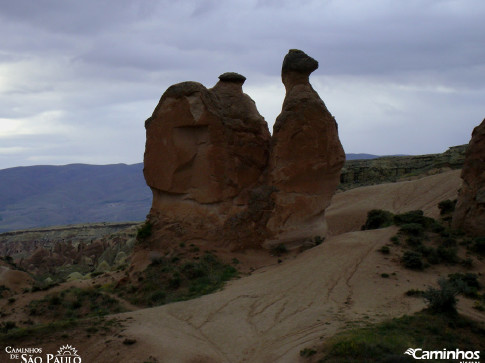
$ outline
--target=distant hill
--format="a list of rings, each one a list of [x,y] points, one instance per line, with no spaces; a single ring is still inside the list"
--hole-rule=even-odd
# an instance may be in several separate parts
[[[143,173],[143,163],[129,165],[122,164],[106,165],[73,164],[62,166],[40,166],[18,167],[0,170],[0,232],[22,229],[81,223],[104,222],[137,221],[144,220],[149,211],[151,203],[151,193],[144,180]]]
[[[347,154],[346,155],[346,160],[362,160],[379,158],[381,156],[377,155],[361,153],[349,153]]]
[[[130,165],[123,164],[101,165],[73,164],[62,166],[40,166],[18,167],[0,170],[0,232],[72,224],[106,222],[143,221],[150,210],[152,195],[143,178],[143,163]],[[366,160],[379,158],[381,156],[363,153],[351,154],[346,155],[348,160]]]

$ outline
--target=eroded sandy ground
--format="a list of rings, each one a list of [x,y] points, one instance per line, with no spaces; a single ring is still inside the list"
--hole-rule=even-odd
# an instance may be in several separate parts
[[[417,311],[424,307],[422,300],[404,296],[408,289],[422,289],[435,283],[438,276],[450,274],[450,268],[443,266],[432,267],[423,272],[416,272],[404,269],[398,264],[398,254],[391,250],[391,255],[384,255],[376,251],[398,231],[396,227],[370,231],[359,231],[368,210],[376,208],[387,209],[394,212],[422,209],[430,216],[438,217],[438,201],[455,197],[460,184],[458,170],[413,181],[360,188],[337,194],[327,214],[330,234],[324,243],[278,265],[261,269],[249,276],[231,282],[222,291],[194,300],[121,314],[125,328],[119,337],[94,337],[76,342],[75,336],[70,338],[71,344],[76,345],[85,362],[146,362],[150,356],[153,362],[298,362],[300,349],[314,345],[347,326],[372,322]],[[459,305],[463,311],[479,319],[484,319],[483,313],[474,311],[468,302]],[[124,338],[136,339],[136,343],[132,345],[121,344]],[[485,269],[482,262],[474,271]],[[390,274],[390,278],[381,278],[382,273]]]

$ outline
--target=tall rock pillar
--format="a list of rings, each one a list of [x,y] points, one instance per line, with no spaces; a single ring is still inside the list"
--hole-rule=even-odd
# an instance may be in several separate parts
[[[282,80],[287,90],[281,113],[277,118],[274,127],[269,168],[270,183],[276,190],[273,195],[275,204],[274,211],[267,224],[268,229],[275,238],[271,243],[278,242],[295,241],[325,235],[326,229],[324,214],[339,183],[340,173],[345,161],[345,154],[339,139],[336,121],[309,82],[309,75],[318,68],[318,62],[299,50],[290,50],[284,59],[282,69]]]

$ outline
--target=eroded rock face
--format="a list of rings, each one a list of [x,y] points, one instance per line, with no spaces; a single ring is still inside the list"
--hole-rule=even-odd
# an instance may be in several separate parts
[[[153,114],[145,123],[147,136],[144,164],[145,178],[153,193],[153,201],[149,219],[154,224],[158,239],[189,242],[199,240],[228,245],[235,249],[260,247],[265,240],[283,242],[297,234],[299,240],[325,234],[324,211],[336,189],[345,157],[338,135],[336,122],[308,81],[310,73],[318,67],[318,63],[301,51],[291,50],[283,62],[282,78],[287,91],[282,112],[276,122],[272,139],[266,123],[257,110],[254,101],[241,90],[246,78],[236,73],[225,73],[219,77],[220,81],[211,90],[196,82],[185,82],[171,86],[163,95]]]
[[[472,137],[467,148],[465,160],[461,176],[463,180],[462,187],[460,191],[452,221],[452,227],[461,229],[469,234],[477,236],[485,236],[485,118],[481,124],[473,130]]]
[[[269,152],[270,135],[266,123],[257,110],[254,101],[241,91],[245,78],[237,73],[226,73],[220,76],[220,80],[211,90],[198,83],[184,82],[170,87],[163,95],[153,114],[146,122],[146,131],[147,137],[144,164],[145,178],[153,193],[153,202],[149,218],[169,235],[198,239],[220,240],[224,236],[228,237],[224,230],[232,219],[238,220],[238,216],[246,210],[253,189],[260,184],[266,168]],[[232,222],[242,228],[245,223]]]
[[[274,128],[270,161],[270,183],[278,190],[274,193],[275,209],[268,223],[268,228],[277,239],[283,241],[298,238],[307,238],[325,234],[324,214],[339,183],[340,173],[345,161],[345,154],[339,139],[336,121],[309,82],[309,74],[318,68],[318,62],[300,50],[290,50],[284,60],[282,70],[282,79],[286,89],[286,95],[281,113],[276,120]]]

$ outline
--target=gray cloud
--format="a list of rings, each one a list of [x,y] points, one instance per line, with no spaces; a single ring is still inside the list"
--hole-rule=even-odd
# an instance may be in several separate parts
[[[472,128],[484,118],[483,101],[485,94],[485,3],[480,0],[447,1],[439,0],[397,2],[392,0],[298,1],[294,0],[206,1],[106,0],[99,1],[19,0],[0,3],[0,31],[8,36],[3,38],[0,59],[0,168],[35,163],[37,159],[57,164],[83,161],[88,163],[131,162],[142,161],[144,140],[143,120],[151,114],[162,93],[171,84],[187,80],[199,81],[210,87],[215,84],[218,75],[226,71],[237,71],[248,77],[245,86],[270,124],[279,112],[284,94],[279,78],[282,58],[290,48],[300,48],[318,60],[321,66],[311,78],[329,108],[337,117],[344,146],[348,152],[403,153],[439,152],[451,145],[467,142]],[[58,116],[52,133],[36,131],[41,123],[50,126],[43,115]],[[5,124],[16,125],[22,119],[23,131],[14,131]],[[16,144],[6,149],[7,140]]]

